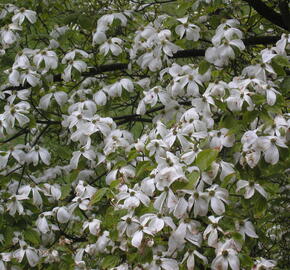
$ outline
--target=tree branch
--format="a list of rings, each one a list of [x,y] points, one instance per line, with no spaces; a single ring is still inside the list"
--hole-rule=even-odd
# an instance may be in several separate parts
[[[286,26],[287,26],[288,30],[290,30],[290,17],[289,4],[288,4],[289,2],[284,0],[280,0],[282,1],[279,1],[279,7],[283,21]]]
[[[284,29],[289,31],[290,29],[285,23],[283,20],[281,15],[273,10],[272,8],[268,7],[265,3],[260,0],[243,0],[246,2],[253,8],[255,9],[257,13],[258,13],[264,18],[268,20],[274,24]],[[290,19],[288,18],[287,18],[288,20]]]
[[[29,132],[28,128],[23,128],[25,129],[22,129],[17,133],[11,137],[5,140],[0,142],[2,144],[6,143],[15,139],[16,138],[17,138],[28,132]]]
[[[108,64],[95,67],[91,67],[88,72],[82,72],[82,76],[86,77],[93,76],[107,72],[120,71],[128,69],[128,63],[116,63],[114,64]],[[281,38],[278,36],[263,36],[261,37],[251,37],[243,40],[245,45],[260,45],[258,44],[264,45],[273,44]],[[186,50],[181,50],[176,52],[171,58],[177,59],[178,58],[203,57],[205,54],[206,49],[188,49]],[[20,90],[32,87],[27,83],[24,85],[7,87],[1,91],[12,90]],[[53,82],[61,82],[62,80],[61,74],[53,75]]]

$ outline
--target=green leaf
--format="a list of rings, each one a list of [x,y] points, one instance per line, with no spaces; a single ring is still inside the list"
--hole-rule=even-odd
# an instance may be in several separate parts
[[[252,258],[248,255],[239,253],[241,254],[238,255],[242,266],[243,266],[247,269],[251,269],[254,263]]]
[[[232,232],[231,235],[233,239],[241,243],[242,245],[244,241],[244,240],[242,235],[240,233],[236,232]]]
[[[274,57],[272,61],[273,61],[277,64],[284,67],[288,67],[290,66],[290,62],[288,61],[287,57],[279,55],[278,55]]]
[[[277,74],[279,76],[285,76],[286,74],[283,68],[283,66],[279,65],[276,61],[272,61],[272,64],[271,65],[274,70]]]
[[[137,165],[136,176],[137,179],[141,179],[143,178],[153,170],[155,168],[151,165],[151,161],[143,161],[145,162],[141,162]]]
[[[90,29],[91,29],[93,22],[92,18],[91,18],[84,14],[83,14],[79,16],[78,21],[81,27],[82,27],[89,30]]]
[[[195,185],[199,178],[200,174],[198,171],[194,171],[185,176],[187,176],[188,181],[176,181],[171,185],[171,189],[174,191],[181,190],[181,189],[192,190],[194,189]]]
[[[214,149],[207,149],[202,151],[197,155],[196,162],[197,166],[203,171],[209,168],[212,163],[216,158],[218,155],[219,151]]]
[[[103,197],[104,195],[110,191],[110,189],[105,187],[100,189],[93,195],[92,199],[91,197],[90,205],[92,205],[98,203]]]
[[[267,209],[267,201],[263,196],[259,194],[260,195],[257,195],[254,205],[254,216],[255,218],[259,218],[263,217]]]
[[[61,188],[61,198],[62,200],[66,198],[70,193],[71,189],[71,184],[66,184],[65,186],[64,184]]]
[[[137,157],[138,157],[139,153],[137,152],[138,151],[134,149],[130,151],[128,155],[128,160],[129,162],[133,160]]]
[[[30,229],[26,229],[24,232],[24,236],[25,240],[26,240],[32,243],[32,244],[39,245],[40,243],[40,238],[38,233],[34,230]]]
[[[286,95],[289,93],[290,93],[290,76],[286,77],[285,77],[281,84],[280,89],[281,87],[281,92]]]
[[[112,268],[116,266],[119,262],[120,261],[120,257],[115,255],[109,255],[105,257],[102,262],[102,267],[106,269],[108,268]]]
[[[210,63],[205,60],[202,60],[199,65],[198,70],[198,72],[202,75],[206,73],[210,67]]]

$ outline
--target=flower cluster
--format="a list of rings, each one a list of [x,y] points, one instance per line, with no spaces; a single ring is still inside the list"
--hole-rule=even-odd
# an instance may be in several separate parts
[[[0,87],[0,215],[0,269],[64,269],[85,270],[105,269],[118,270],[233,269],[275,269],[276,265],[282,265],[284,250],[278,246],[286,233],[282,204],[289,187],[286,181],[289,159],[290,121],[285,97],[289,88],[289,59],[290,37],[276,28],[277,36],[257,38],[275,44],[267,47],[262,43],[246,49],[242,29],[256,29],[248,35],[260,35],[261,31],[255,28],[261,21],[249,18],[245,21],[245,10],[233,1],[217,1],[221,8],[212,7],[214,1],[199,1],[177,4],[170,1],[142,4],[137,1],[111,1],[112,7],[108,11],[105,1],[70,1],[69,15],[58,19],[58,26],[51,22],[50,13],[59,16],[69,11],[61,6],[49,7],[47,1],[41,1],[35,11],[10,4],[4,5],[0,14],[1,26],[0,35],[2,74],[3,81]],[[220,14],[224,8],[234,13],[225,21]]]

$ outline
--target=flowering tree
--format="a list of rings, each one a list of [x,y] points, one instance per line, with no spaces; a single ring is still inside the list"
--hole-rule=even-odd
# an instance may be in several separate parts
[[[181,269],[287,269],[287,245],[287,201],[289,154],[289,117],[287,106],[290,87],[289,57],[290,45],[289,5],[287,0],[77,0],[64,1],[60,0],[18,1],[1,4],[0,57],[1,65],[0,114],[0,269],[60,269],[172,270]]]

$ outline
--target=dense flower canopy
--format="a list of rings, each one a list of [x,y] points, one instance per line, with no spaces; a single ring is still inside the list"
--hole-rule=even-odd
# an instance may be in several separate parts
[[[285,269],[289,266],[287,217],[290,157],[288,147],[290,138],[288,113],[290,85],[290,8],[287,0],[53,0],[27,1],[11,0],[0,4],[0,59],[1,63],[0,114],[0,270],[41,269],[57,270],[106,269],[122,270],[231,269]]]

